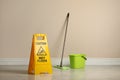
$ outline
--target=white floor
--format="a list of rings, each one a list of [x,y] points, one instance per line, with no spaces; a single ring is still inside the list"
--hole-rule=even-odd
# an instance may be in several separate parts
[[[86,66],[86,68],[84,69],[73,69],[65,70],[61,70],[54,68],[53,69],[53,74],[45,74],[35,75],[37,76],[33,75],[27,74],[27,66],[0,66],[0,80],[120,80],[120,66]]]

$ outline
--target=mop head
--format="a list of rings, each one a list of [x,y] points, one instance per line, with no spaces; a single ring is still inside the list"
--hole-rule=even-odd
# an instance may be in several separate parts
[[[62,66],[62,67],[58,65],[53,67],[58,69],[65,70],[69,70],[71,68],[64,66]]]

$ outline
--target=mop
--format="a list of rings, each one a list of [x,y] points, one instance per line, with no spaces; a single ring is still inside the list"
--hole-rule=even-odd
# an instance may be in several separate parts
[[[63,45],[62,54],[61,58],[60,65],[54,66],[56,68],[64,70],[68,70],[69,68],[70,67],[63,66],[63,59],[65,46],[66,38],[68,26],[69,17],[69,13],[67,13],[66,20],[66,24],[65,33]]]

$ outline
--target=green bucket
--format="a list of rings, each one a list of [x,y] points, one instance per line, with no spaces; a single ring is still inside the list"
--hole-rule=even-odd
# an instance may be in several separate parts
[[[85,54],[71,54],[70,56],[69,54],[70,63],[70,67],[74,69],[84,68],[85,66],[85,62],[87,59]]]

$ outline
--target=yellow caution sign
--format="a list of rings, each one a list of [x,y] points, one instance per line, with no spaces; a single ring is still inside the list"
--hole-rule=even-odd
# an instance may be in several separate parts
[[[32,41],[32,45],[30,59],[29,64],[28,73],[33,74],[39,74],[46,73],[51,74],[52,72],[52,67],[50,57],[50,53],[49,52],[47,39],[45,34],[34,34],[33,37]]]

